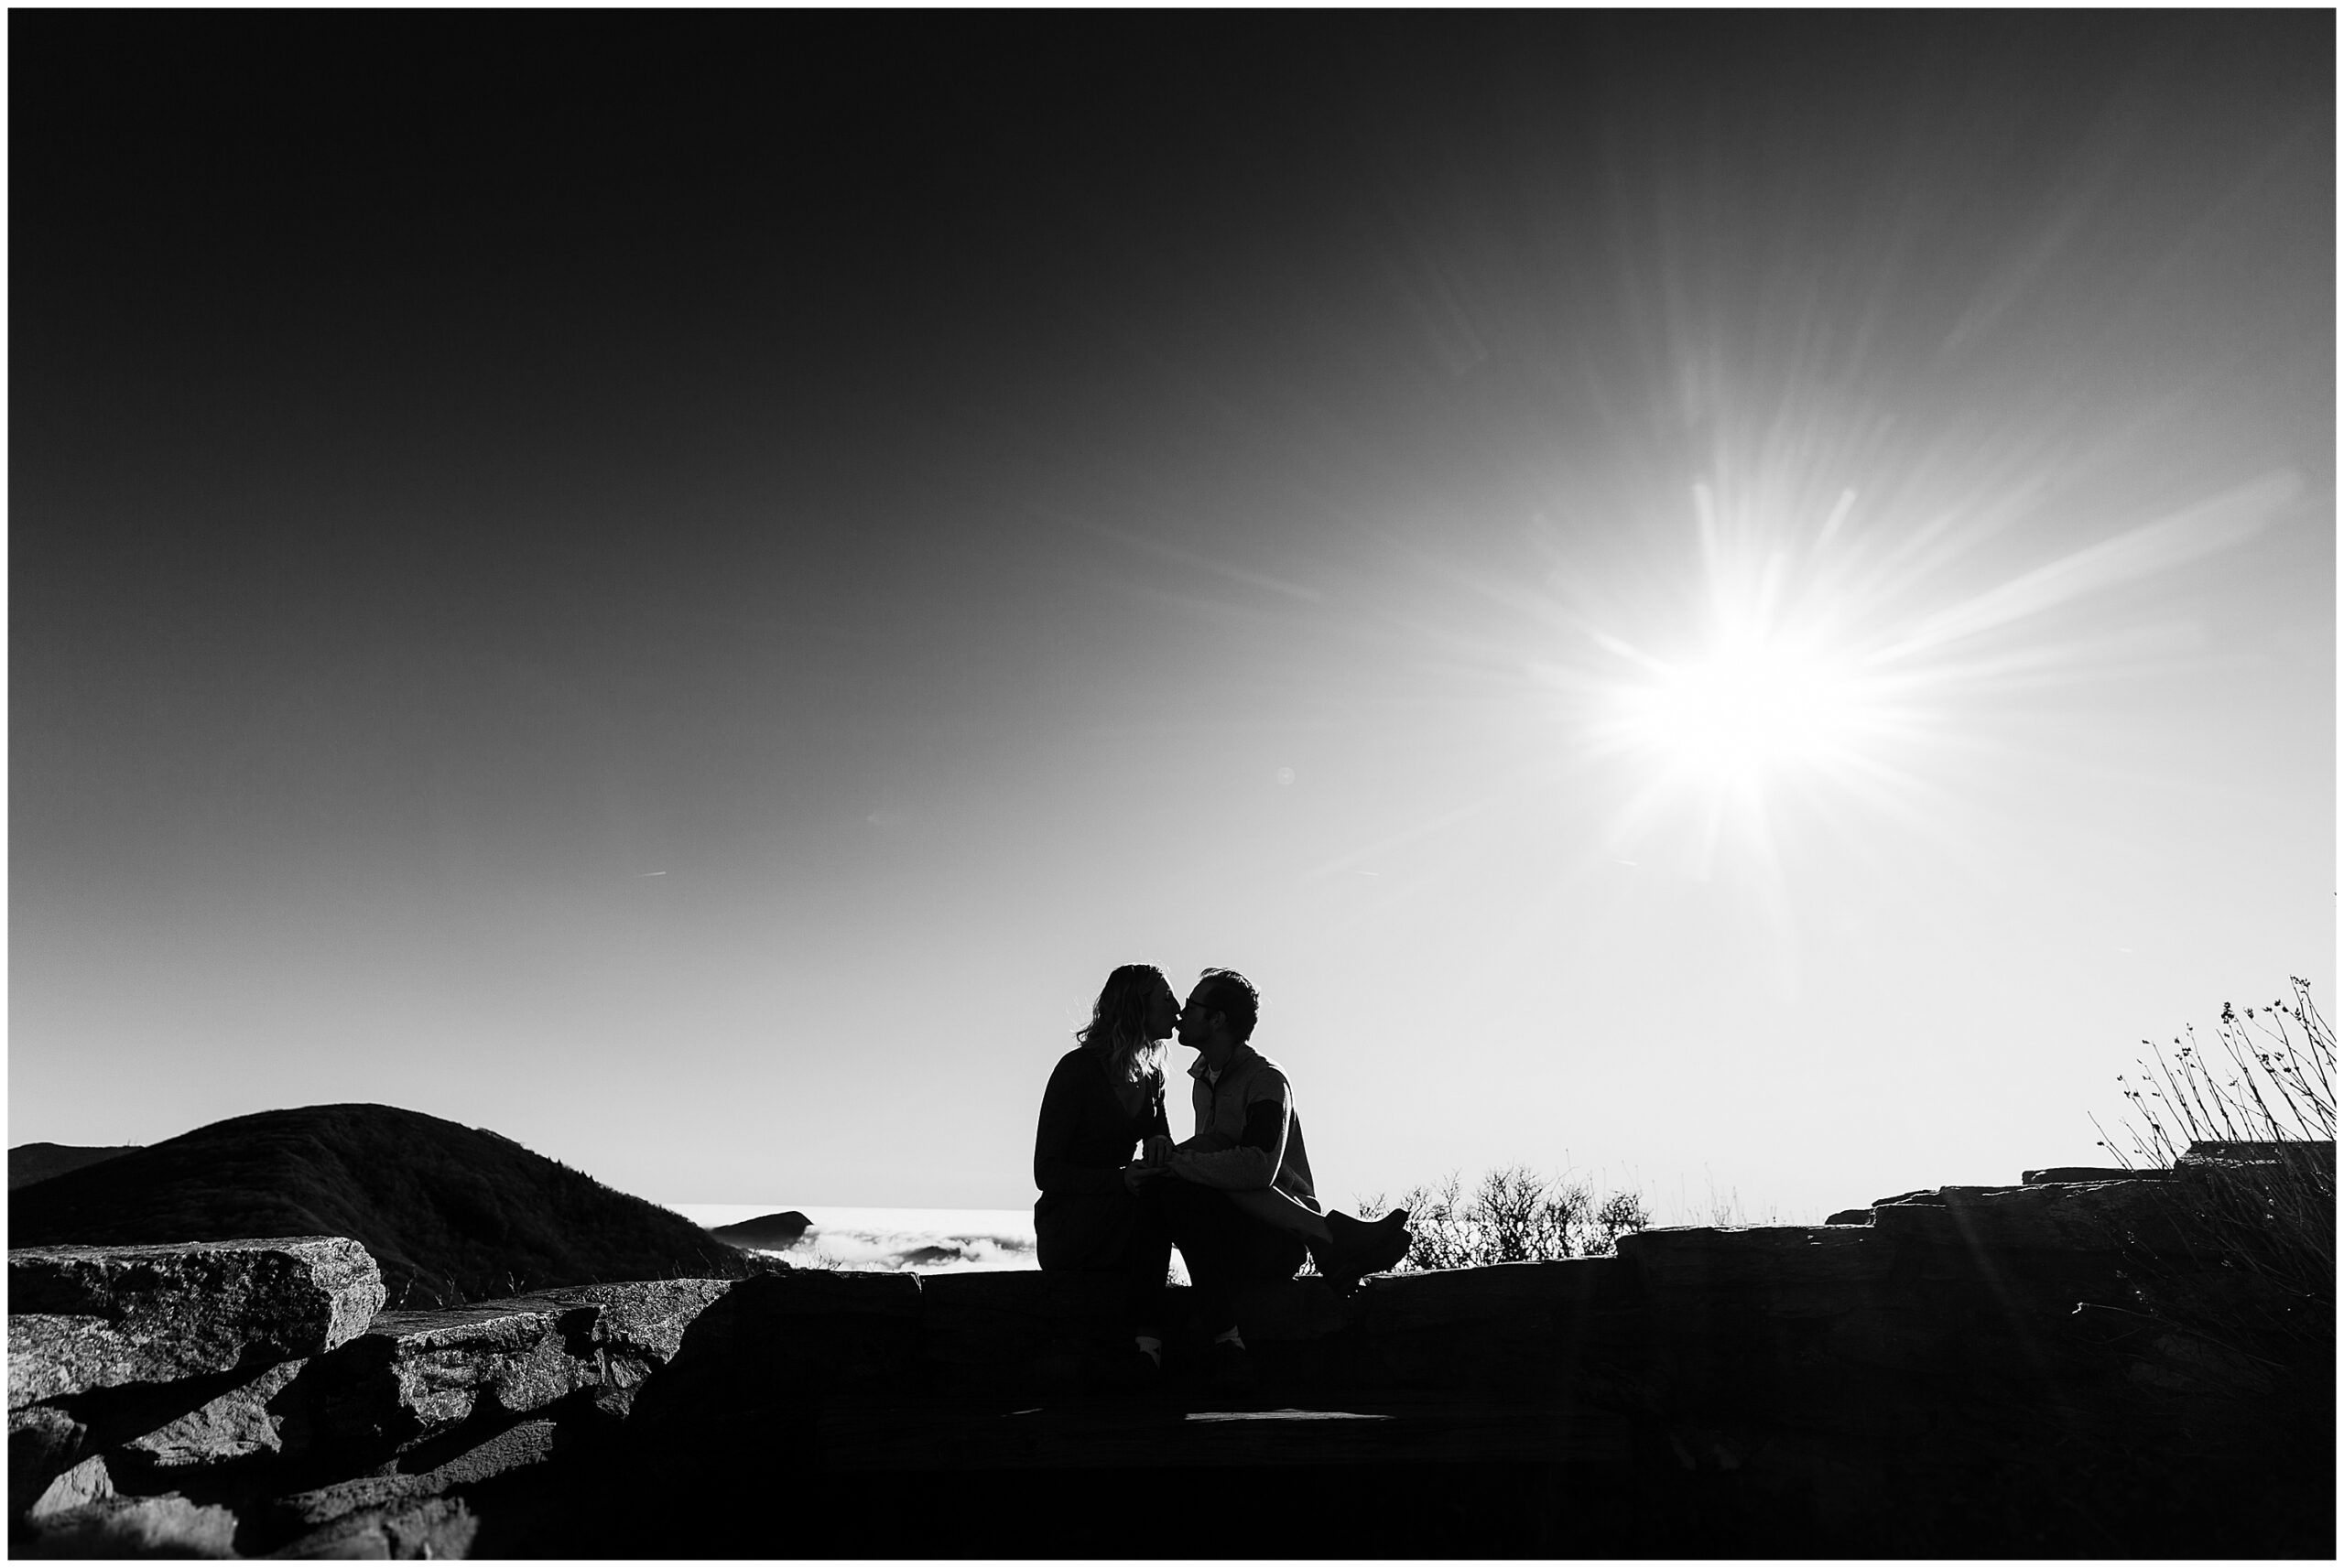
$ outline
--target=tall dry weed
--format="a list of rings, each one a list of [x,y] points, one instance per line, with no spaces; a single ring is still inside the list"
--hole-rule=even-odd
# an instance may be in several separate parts
[[[2332,1345],[2335,1269],[2336,1035],[2312,1000],[2308,981],[2295,978],[2290,999],[2240,1011],[2225,1004],[2209,1051],[2189,1028],[2136,1063],[2136,1074],[2119,1076],[2127,1107],[2100,1141],[2124,1167],[2166,1173],[2162,1193],[2183,1234],[2218,1258],[2229,1288],[2209,1293],[2201,1279],[2185,1292],[2170,1267],[2143,1273],[2144,1305],[2160,1316],[2241,1348],[2259,1341],[2268,1349],[2284,1342]]]

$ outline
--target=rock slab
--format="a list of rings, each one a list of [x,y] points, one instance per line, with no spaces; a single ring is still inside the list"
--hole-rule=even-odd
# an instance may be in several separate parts
[[[8,1381],[10,1408],[101,1388],[162,1381],[316,1356],[364,1332],[385,1298],[378,1268],[363,1246],[346,1238],[310,1237],[115,1247],[59,1246],[11,1250],[9,1257]]]

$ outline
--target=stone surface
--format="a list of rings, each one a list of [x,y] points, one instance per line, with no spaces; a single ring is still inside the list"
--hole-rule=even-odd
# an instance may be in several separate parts
[[[300,1535],[358,1515],[382,1516],[406,1503],[467,1487],[549,1460],[558,1447],[558,1424],[553,1421],[541,1419],[520,1422],[422,1469],[359,1476],[276,1498],[269,1509],[280,1526]]]
[[[11,1250],[9,1257],[9,1392],[11,1407],[89,1390],[137,1382],[157,1382],[311,1356],[346,1342],[365,1329],[385,1299],[379,1271],[364,1249],[348,1238],[318,1237],[125,1247],[55,1247]]]
[[[361,1476],[275,1498],[270,1510],[302,1533],[367,1510],[378,1510],[407,1499],[432,1495],[435,1489],[423,1476],[393,1473]]]
[[[190,1557],[219,1559],[232,1557],[238,1518],[225,1507],[200,1505],[177,1493],[148,1497],[104,1498],[40,1520],[34,1529],[35,1555],[86,1557]]]
[[[2336,1164],[2336,1142],[2332,1140],[2316,1141],[2194,1141],[2176,1162],[2182,1165],[2209,1163],[2279,1163],[2322,1171],[2332,1177]]]
[[[1825,1219],[1826,1226],[1868,1226],[1873,1223],[1873,1210],[1870,1207],[1836,1211]]]
[[[11,1499],[38,1504],[25,1543],[41,1551],[136,1550],[147,1519],[166,1552],[222,1550],[235,1519],[188,1501],[229,1499],[246,1516],[244,1549],[294,1555],[457,1555],[468,1550],[654,1552],[678,1541],[732,1550],[771,1546],[752,1522],[678,1523],[678,1497],[747,1497],[780,1477],[1069,1467],[1321,1465],[1381,1495],[1427,1465],[1545,1465],[1554,1532],[1520,1548],[1567,1552],[1571,1509],[1715,1509],[1741,1534],[1622,1534],[1634,1550],[1894,1546],[1891,1555],[2026,1547],[1991,1510],[2041,1516],[2069,1481],[2096,1486],[2095,1518],[2146,1505],[2126,1488],[2168,1424],[2263,1462],[2257,1433],[2299,1381],[2154,1315],[2136,1258],[2171,1234],[2192,1181],[2153,1179],[1934,1190],[1880,1201],[1866,1224],[1653,1229],[1622,1238],[1618,1257],[1376,1277],[1345,1301],[1311,1279],[1242,1292],[1238,1305],[1260,1379],[1252,1397],[1205,1392],[1190,1345],[1169,1347],[1163,1386],[1134,1419],[1091,1420],[1105,1402],[1085,1368],[1127,1349],[1119,1280],[1022,1271],[932,1277],[801,1271],[740,1281],[664,1281],[551,1291],[449,1311],[385,1314],[341,1346],[303,1359],[62,1394],[11,1411]],[[2160,1290],[2240,1291],[2241,1282],[2189,1253]],[[173,1486],[176,1499],[108,1497]],[[1615,1507],[1605,1488],[1646,1488]],[[2085,1556],[2093,1537],[2056,1538]],[[1752,1521],[1790,1520],[1772,1538]]]
[[[556,1452],[559,1428],[554,1421],[542,1419],[523,1422],[467,1450],[433,1465],[419,1477],[430,1489],[440,1490],[473,1485],[490,1478],[548,1461]]]
[[[2165,1173],[2158,1169],[2135,1170],[2122,1167],[2067,1166],[2027,1170],[2021,1174],[2024,1184],[2057,1184],[2161,1178]]]
[[[51,1478],[26,1510],[26,1518],[37,1519],[74,1509],[116,1495],[109,1467],[103,1455],[92,1455],[74,1464]]]
[[[186,1414],[128,1440],[123,1446],[145,1456],[151,1464],[165,1469],[213,1464],[262,1452],[281,1451],[286,1417],[270,1407],[308,1364],[307,1359],[284,1362],[266,1368],[253,1379],[210,1400]]]
[[[466,1557],[480,1523],[461,1499],[443,1497],[425,1497],[395,1500],[344,1515],[270,1554],[287,1559],[450,1559]]]
[[[1457,1328],[1525,1312],[1546,1314],[1590,1305],[1617,1262],[1611,1258],[1596,1258],[1503,1264],[1473,1270],[1408,1272],[1372,1277],[1349,1305],[1355,1319],[1371,1334],[1425,1327]]]
[[[88,1428],[69,1413],[53,1406],[37,1404],[10,1411],[8,1460],[9,1507],[12,1517],[22,1515],[55,1477],[81,1459]]]
[[[630,1388],[675,1355],[687,1331],[707,1307],[735,1286],[732,1281],[684,1279],[584,1286],[551,1293],[556,1300],[587,1303],[595,1309],[585,1341],[598,1357],[597,1387]]]
[[[379,1351],[392,1403],[425,1432],[467,1420],[482,1397],[494,1398],[507,1411],[518,1414],[548,1405],[592,1380],[592,1365],[570,1353],[568,1327],[582,1337],[592,1311],[540,1298],[519,1298],[451,1309],[384,1314],[357,1351]]]
[[[2012,1187],[1947,1186],[1916,1200],[1884,1200],[1874,1207],[1874,1227],[1904,1240],[1960,1249],[2111,1253],[2130,1247],[2185,1255],[2192,1247],[2176,1224],[2170,1183],[2158,1178],[2071,1184],[2046,1183]]]
[[[1420,1391],[1501,1400],[1558,1399],[1581,1385],[1612,1377],[1602,1340],[1608,1322],[1604,1303],[1620,1281],[1619,1263],[1611,1258],[1503,1264],[1478,1270],[1397,1274],[1374,1279],[1345,1304],[1353,1327],[1322,1345],[1323,1355],[1290,1358],[1289,1368],[1307,1386],[1338,1397],[1348,1388]]]
[[[1622,1236],[1619,1257],[1633,1268],[1649,1296],[1674,1300],[1754,1293],[1774,1314],[1834,1313],[1853,1305],[1847,1286],[1877,1282],[1887,1276],[1895,1256],[1875,1228],[1845,1227],[1663,1227]]]
[[[482,1410],[522,1416],[545,1409],[585,1389],[609,1395],[603,1406],[623,1415],[633,1389],[673,1357],[693,1322],[732,1286],[732,1281],[671,1280],[575,1287],[450,1309],[382,1314],[368,1332],[320,1365],[312,1403],[322,1440],[374,1449],[401,1447],[463,1424]]]

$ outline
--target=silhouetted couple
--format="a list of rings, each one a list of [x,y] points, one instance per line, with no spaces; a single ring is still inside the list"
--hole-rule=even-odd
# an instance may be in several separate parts
[[[1259,1004],[1253,987],[1233,969],[1207,969],[1183,1006],[1154,966],[1126,965],[1112,972],[1074,1048],[1056,1064],[1041,1107],[1035,1157],[1038,1258],[1043,1271],[1119,1273],[1142,1371],[1161,1367],[1169,1249],[1177,1245],[1188,1266],[1217,1386],[1243,1387],[1252,1381],[1235,1310],[1234,1288],[1241,1282],[1291,1280],[1308,1254],[1333,1289],[1349,1294],[1362,1274],[1394,1267],[1410,1244],[1403,1209],[1371,1223],[1319,1207],[1289,1083],[1279,1066],[1250,1047]],[[1190,1068],[1196,1133],[1176,1144],[1165,1113],[1163,1044],[1177,1030],[1179,1043],[1199,1052]]]

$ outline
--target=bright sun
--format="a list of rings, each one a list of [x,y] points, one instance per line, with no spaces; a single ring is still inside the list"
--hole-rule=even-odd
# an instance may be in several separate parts
[[[1657,669],[1653,683],[1625,694],[1629,735],[1683,766],[1722,781],[1751,782],[1782,769],[1827,763],[1839,753],[1860,721],[1855,682],[1843,662],[1789,642],[1746,639],[1724,643],[1699,660]]]

